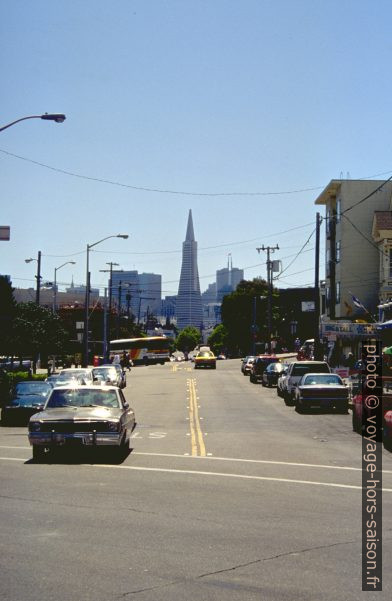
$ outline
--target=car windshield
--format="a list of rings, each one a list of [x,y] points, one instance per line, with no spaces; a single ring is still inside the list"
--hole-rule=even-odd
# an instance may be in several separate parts
[[[46,382],[21,382],[16,385],[16,396],[29,395],[46,395],[50,392],[51,388]]]
[[[89,389],[79,389],[72,388],[68,389],[55,389],[50,397],[45,409],[52,408],[66,407],[68,406],[77,407],[102,406],[104,407],[119,408],[120,404],[115,390]]]
[[[326,375],[322,374],[318,375],[311,374],[304,377],[303,380],[303,385],[342,385],[343,383],[341,379],[338,375],[334,374]]]
[[[270,372],[280,372],[287,368],[287,366],[286,364],[278,363],[273,363],[269,365],[267,369]]]
[[[199,357],[208,358],[213,356],[214,355],[210,352],[204,351],[206,352],[202,352],[197,355],[197,357]]]
[[[59,379],[69,379],[73,377],[77,378],[81,377],[85,378],[90,376],[90,371],[85,369],[74,369],[70,370],[63,370],[59,375]]]
[[[101,376],[104,378],[112,377],[116,377],[117,375],[117,370],[113,367],[102,367],[94,369],[93,370],[93,376]]]

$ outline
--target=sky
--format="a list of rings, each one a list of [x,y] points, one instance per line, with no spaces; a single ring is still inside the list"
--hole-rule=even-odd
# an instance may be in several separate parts
[[[280,287],[312,285],[314,280],[315,199],[332,178],[383,179],[392,175],[391,144],[391,2],[382,0],[162,0],[3,0],[0,6],[0,64],[2,76],[0,127],[21,117],[46,113],[65,113],[66,121],[61,124],[35,119],[24,121],[0,132],[0,225],[11,226],[11,241],[0,243],[0,273],[11,275],[14,288],[35,287],[36,262],[24,263],[41,251],[43,281],[52,281],[55,268],[70,260],[56,275],[61,289],[71,283],[86,283],[86,246],[110,235],[129,234],[128,240],[112,238],[96,246],[89,254],[92,286],[105,287],[107,262],[116,261],[121,269],[163,274],[162,295],[177,294],[188,212],[192,208],[202,291],[215,280],[215,270],[225,267],[230,253],[234,267],[244,268],[245,278],[266,277],[265,253],[258,253],[256,247],[280,245],[272,258],[281,260],[284,271],[275,283]]]

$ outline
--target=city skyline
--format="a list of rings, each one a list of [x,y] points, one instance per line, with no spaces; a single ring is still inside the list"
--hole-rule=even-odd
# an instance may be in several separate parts
[[[2,126],[20,117],[49,111],[66,114],[66,122],[59,124],[36,119],[17,124],[1,132],[2,186],[2,224],[11,226],[11,241],[2,243],[1,273],[12,275],[14,286],[25,287],[35,285],[35,264],[24,261],[42,251],[42,279],[52,281],[54,269],[66,261],[76,261],[76,266],[62,268],[58,278],[60,286],[85,284],[86,245],[120,232],[129,235],[128,241],[111,239],[90,251],[90,267],[93,285],[103,289],[106,279],[98,275],[108,261],[119,262],[121,270],[162,273],[162,294],[176,295],[179,277],[184,201],[198,223],[198,261],[201,290],[205,290],[230,252],[247,280],[266,275],[265,262],[257,255],[256,247],[279,244],[281,251],[275,255],[287,267],[315,228],[315,198],[333,178],[371,179],[390,176],[388,129],[390,118],[388,77],[383,84],[383,92],[377,95],[368,80],[378,80],[388,67],[390,37],[387,25],[392,6],[383,0],[376,4],[359,0],[360,10],[334,0],[309,10],[309,1],[247,2],[247,11],[234,2],[205,4],[172,2],[168,5],[118,0],[118,11],[108,11],[104,0],[64,3],[40,0],[41,11],[28,2],[21,13],[17,3],[7,3],[7,18],[3,20],[3,81]],[[280,287],[312,285],[314,256],[313,239],[277,283]],[[358,49],[359,38],[367,39],[367,44]],[[296,23],[297,35],[293,35],[292,22]],[[326,273],[322,261],[320,275]]]

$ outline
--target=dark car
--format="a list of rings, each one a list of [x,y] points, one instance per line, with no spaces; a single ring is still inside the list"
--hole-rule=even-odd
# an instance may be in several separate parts
[[[77,448],[88,447],[93,448],[108,447],[119,456],[125,452],[129,445],[130,435],[136,425],[134,412],[126,401],[122,392],[118,387],[106,386],[87,385],[75,387],[60,387],[52,389],[43,411],[32,416],[29,422],[29,441],[33,449],[33,458],[38,461],[42,460],[52,451],[60,447],[68,447]]]
[[[24,381],[16,384],[10,399],[2,409],[1,415],[2,425],[9,425],[14,424],[27,425],[29,418],[43,408],[47,400],[49,394],[52,389],[50,385],[46,382],[38,381]]]
[[[263,386],[271,387],[273,386],[277,386],[278,379],[287,368],[287,364],[278,362],[274,362],[267,366],[263,373],[261,382]]]
[[[331,373],[330,374],[316,373],[309,373],[304,375],[296,386],[294,397],[296,410],[301,413],[308,409],[318,408],[323,409],[334,409],[338,412],[348,414],[349,390],[343,382],[339,375]]]
[[[268,365],[274,363],[278,363],[281,361],[276,356],[268,355],[262,355],[256,357],[251,367],[250,374],[250,382],[254,383],[258,383],[262,381],[263,374]]]

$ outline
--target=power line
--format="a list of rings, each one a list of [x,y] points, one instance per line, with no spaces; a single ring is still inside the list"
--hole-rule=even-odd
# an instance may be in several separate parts
[[[107,179],[94,177],[81,174],[55,167],[49,165],[2,149],[0,151],[3,154],[50,170],[61,174],[76,178],[134,190],[152,193],[180,195],[184,196],[205,197],[249,196],[263,196],[282,195],[295,194],[323,189],[326,186],[320,186],[289,190],[285,191],[255,191],[235,192],[231,191],[227,192],[199,192],[174,190],[143,186],[137,186]],[[363,180],[391,173],[391,171],[386,172],[360,178],[359,179]]]

